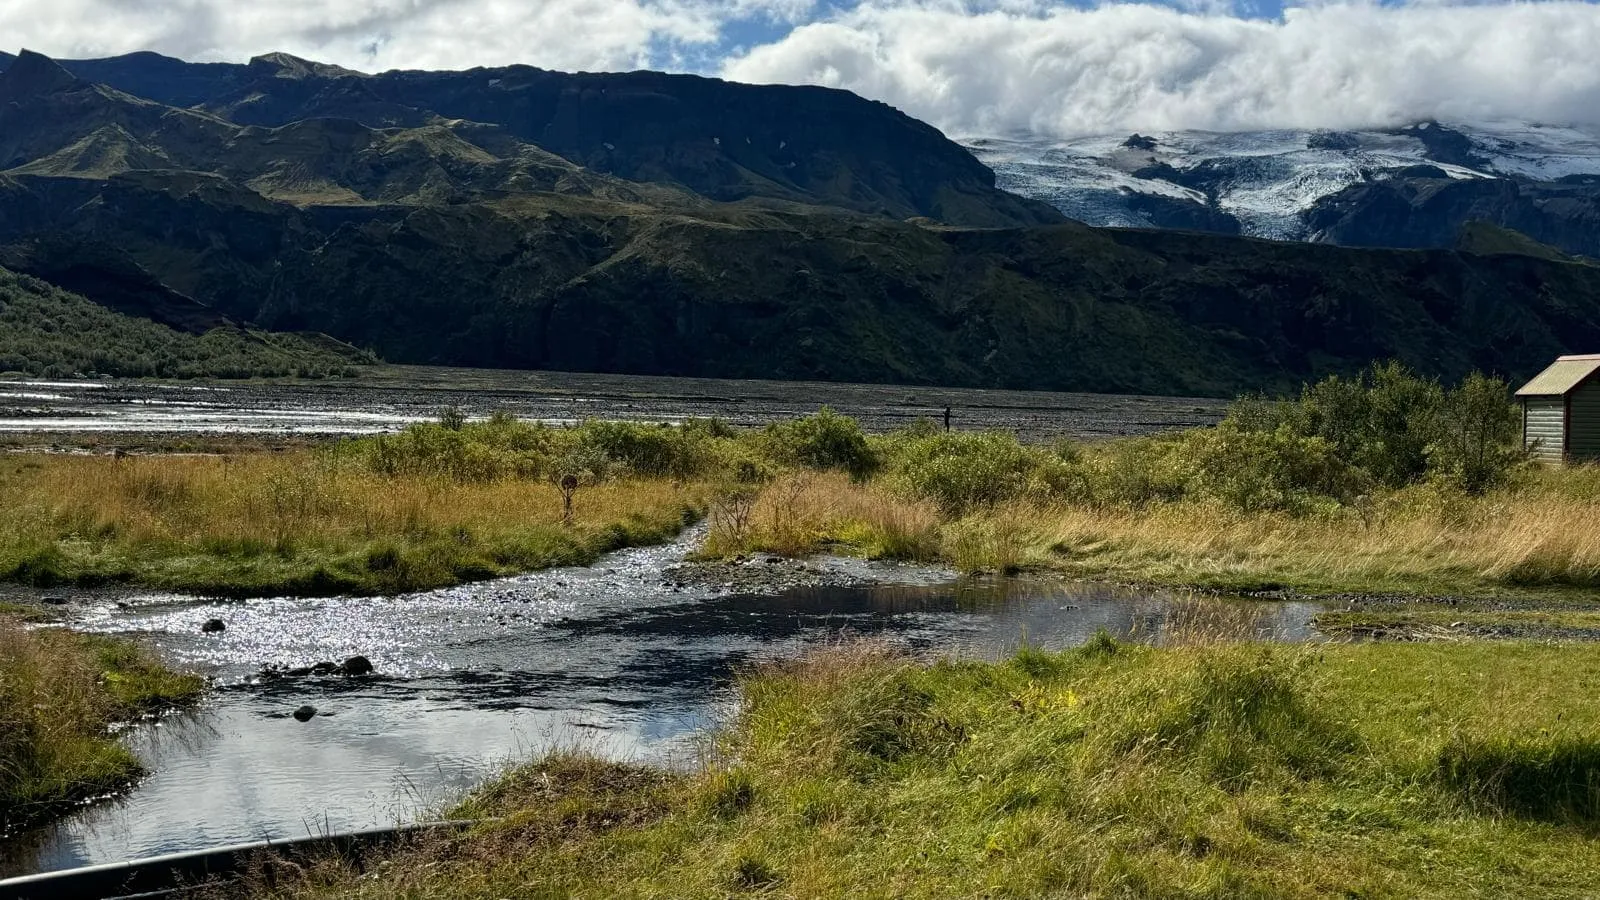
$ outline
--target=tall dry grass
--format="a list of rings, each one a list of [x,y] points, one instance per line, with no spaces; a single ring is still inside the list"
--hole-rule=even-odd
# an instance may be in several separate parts
[[[1333,517],[1296,517],[1279,513],[1240,514],[1208,506],[1177,504],[1136,511],[1055,507],[1034,510],[1029,522],[1031,563],[1078,572],[1188,582],[1246,585],[1255,582],[1334,588],[1346,586],[1402,588],[1408,585],[1447,590],[1499,587],[1592,586],[1600,582],[1600,505],[1593,500],[1548,493],[1509,493],[1480,498],[1455,497],[1438,502],[1415,495],[1401,495],[1379,509]]]
[[[880,485],[858,482],[841,473],[800,471],[784,474],[753,496],[741,493],[723,497],[713,505],[712,524],[704,552],[716,556],[763,551],[795,556],[811,554],[833,545],[844,545],[869,558],[931,560],[939,557],[941,518],[933,502],[901,499]]]
[[[804,474],[781,477],[756,498],[745,530],[714,527],[707,550],[713,553],[763,551],[801,555],[834,545],[875,556],[944,561],[966,571],[1056,570],[1086,576],[1245,588],[1281,586],[1320,590],[1395,590],[1458,591],[1600,585],[1600,475],[1583,470],[1537,474],[1518,487],[1476,498],[1441,486],[1419,485],[1322,516],[1268,511],[1245,513],[1213,503],[1182,501],[1136,507],[1022,500],[978,508],[956,518],[943,517],[932,502],[908,498],[877,483],[860,483],[840,475]]]
[[[330,588],[421,586],[580,558],[594,549],[668,536],[682,524],[687,512],[703,507],[708,488],[656,480],[624,480],[583,487],[576,495],[572,527],[563,527],[560,490],[542,481],[509,479],[474,484],[428,475],[384,476],[312,451],[273,455],[108,457],[28,455],[0,460],[0,489],[8,500],[0,510],[0,575],[40,584],[94,579],[146,581],[173,587],[267,589],[299,576],[315,580],[319,566]]]
[[[10,827],[37,820],[76,802],[117,788],[139,773],[139,761],[107,732],[107,725],[153,707],[191,699],[203,687],[200,679],[167,670],[137,648],[109,639],[83,636],[59,629],[30,628],[15,618],[0,615],[0,834]]]

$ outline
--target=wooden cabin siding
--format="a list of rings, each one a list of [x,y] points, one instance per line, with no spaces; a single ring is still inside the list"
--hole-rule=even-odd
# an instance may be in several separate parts
[[[1543,461],[1558,463],[1564,460],[1566,407],[1565,397],[1526,397],[1524,401],[1524,447],[1532,450],[1535,457]]]
[[[1568,394],[1567,417],[1568,438],[1567,457],[1569,461],[1592,461],[1600,458],[1600,380],[1590,379]]]

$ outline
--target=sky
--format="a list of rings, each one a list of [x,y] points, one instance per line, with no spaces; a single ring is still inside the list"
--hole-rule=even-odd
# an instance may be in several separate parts
[[[667,69],[762,83],[817,84],[842,88],[894,105],[958,137],[1028,134],[1065,138],[1136,131],[1386,127],[1420,121],[1530,120],[1545,123],[1600,124],[1600,3],[1571,0],[1504,2],[1325,0],[1283,7],[1278,0],[1150,0],[1146,2],[1069,3],[1058,0],[253,0],[0,0],[0,42],[64,58],[98,57],[146,49],[195,61],[243,61],[262,52],[280,51],[367,72],[396,68],[458,69],[519,63],[564,70]]]

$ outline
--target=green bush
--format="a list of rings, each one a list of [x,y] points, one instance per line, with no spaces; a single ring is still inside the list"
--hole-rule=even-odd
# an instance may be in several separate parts
[[[1274,403],[1253,399],[1236,404],[1225,421],[1243,431],[1274,432],[1287,428],[1292,434],[1325,440],[1342,460],[1365,471],[1382,484],[1395,488],[1422,478],[1427,468],[1427,448],[1439,438],[1445,395],[1437,381],[1419,377],[1396,361],[1374,366],[1352,378],[1332,376],[1304,388],[1298,401]]]
[[[1216,428],[1192,431],[1175,448],[1186,471],[1186,492],[1246,512],[1274,510],[1304,513],[1335,503],[1348,503],[1364,492],[1366,476],[1338,457],[1333,446],[1323,438],[1301,436],[1285,425],[1271,431],[1250,431],[1226,422]]]
[[[1026,493],[1044,455],[1020,445],[1012,435],[995,432],[973,433],[952,432],[905,440],[900,443],[888,465],[890,479],[899,488],[909,494],[934,501],[948,514],[959,515],[974,507],[989,506],[1020,497]]]
[[[715,457],[710,449],[711,429],[625,422],[593,420],[585,423],[581,429],[583,443],[604,455],[606,459],[638,476],[687,478],[702,474],[713,465]]]
[[[855,478],[865,478],[877,468],[878,461],[856,420],[839,414],[824,406],[814,415],[769,425],[762,434],[761,446],[768,457],[782,464],[820,470],[836,470],[848,472]]]
[[[1438,438],[1428,449],[1429,469],[1437,476],[1452,480],[1468,493],[1479,493],[1503,484],[1527,458],[1520,445],[1521,419],[1519,410],[1511,401],[1507,384],[1502,380],[1474,372],[1446,397]]]
[[[1447,480],[1472,494],[1503,484],[1525,458],[1518,445],[1519,420],[1504,381],[1475,372],[1449,391],[1432,379],[1423,379],[1395,361],[1374,366],[1352,378],[1332,376],[1304,388],[1298,400],[1275,402],[1250,397],[1234,404],[1223,424],[1242,433],[1287,435],[1324,441],[1338,459],[1380,485],[1395,489],[1429,478]],[[1306,490],[1324,492],[1309,483]]]

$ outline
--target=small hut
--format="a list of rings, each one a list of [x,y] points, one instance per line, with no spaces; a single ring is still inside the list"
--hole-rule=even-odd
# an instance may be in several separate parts
[[[1600,354],[1562,356],[1515,393],[1521,403],[1523,416],[1523,445],[1539,460],[1554,463],[1600,460],[1600,377]]]

